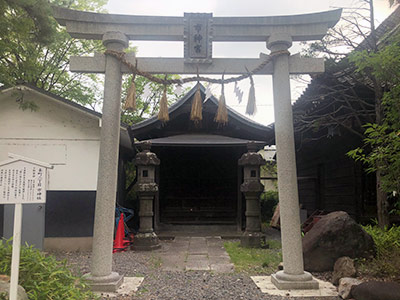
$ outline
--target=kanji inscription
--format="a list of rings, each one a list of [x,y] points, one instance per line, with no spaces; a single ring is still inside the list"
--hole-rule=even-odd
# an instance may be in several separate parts
[[[212,14],[197,14],[185,13],[185,34],[184,38],[185,46],[185,62],[198,63],[211,63],[212,53]]]
[[[22,161],[16,161],[0,166],[0,203],[3,204],[26,203],[45,203],[46,199],[46,178],[47,170],[45,167]]]

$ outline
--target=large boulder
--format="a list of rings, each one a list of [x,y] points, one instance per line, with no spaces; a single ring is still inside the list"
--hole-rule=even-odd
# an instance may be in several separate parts
[[[352,286],[351,291],[351,296],[356,300],[400,300],[400,284],[393,282],[385,282],[371,281],[369,282],[365,282],[358,285]]]
[[[317,272],[333,270],[334,264],[338,258],[345,256],[352,258],[367,258],[375,255],[375,245],[371,236],[364,231],[362,227],[357,224],[346,212],[339,211],[328,214],[322,217],[303,238],[304,268],[308,271],[315,271]]]
[[[341,278],[339,281],[338,292],[339,296],[343,299],[350,299],[351,297],[351,291],[352,287],[358,285],[362,283],[362,281],[358,279],[354,278],[344,277],[346,278]]]

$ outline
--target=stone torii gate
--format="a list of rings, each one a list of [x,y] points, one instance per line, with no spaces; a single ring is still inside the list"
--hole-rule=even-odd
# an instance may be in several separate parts
[[[184,41],[185,51],[185,58],[137,58],[137,65],[140,70],[155,74],[242,74],[259,66],[266,59],[264,54],[258,59],[212,58],[212,42],[238,41],[257,42],[264,41],[271,52],[284,51],[290,48],[293,41],[304,41],[321,39],[330,27],[334,26],[340,18],[341,10],[336,10],[318,13],[290,16],[256,17],[212,17],[212,14],[186,14],[182,17],[136,16],[90,13],[70,10],[56,7],[54,11],[56,20],[67,29],[71,36],[77,38],[102,40],[107,50],[121,51],[128,46],[129,40]],[[273,75],[273,87],[278,177],[278,185],[280,204],[282,247],[284,269],[271,276],[273,283],[280,289],[311,289],[318,288],[318,284],[309,273],[304,272],[300,224],[296,166],[289,74],[308,74],[324,72],[324,63],[322,59],[300,57],[287,53],[274,58],[272,62],[263,67],[257,74],[262,75]],[[123,281],[123,277],[112,271],[112,248],[117,177],[121,89],[122,73],[130,72],[116,57],[97,54],[92,57],[70,57],[70,70],[76,72],[105,73],[105,80],[103,110],[93,244],[91,271],[87,278],[92,282],[93,289],[107,291],[115,290]],[[134,54],[127,54],[126,59],[134,64],[136,59]]]

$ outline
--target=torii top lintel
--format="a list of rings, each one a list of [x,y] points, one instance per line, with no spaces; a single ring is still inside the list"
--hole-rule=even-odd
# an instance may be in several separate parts
[[[142,69],[154,74],[222,74],[243,74],[246,68],[251,71],[263,62],[266,56],[261,54],[259,59],[241,58],[212,58],[212,41],[229,41],[266,42],[273,34],[283,34],[289,36],[292,41],[302,41],[320,39],[326,34],[327,30],[338,22],[341,14],[341,9],[318,13],[288,16],[254,17],[214,17],[210,14],[185,13],[183,17],[137,16],[93,13],[71,10],[54,6],[54,16],[60,24],[65,26],[72,37],[88,39],[102,39],[107,32],[119,32],[131,40],[174,41],[184,41],[184,58],[135,58],[134,53],[126,55],[127,61],[136,64]],[[105,73],[105,54],[98,54],[93,57],[70,57],[70,70],[76,72]],[[292,55],[289,60],[290,74],[316,74],[324,71],[324,64],[323,59],[315,58],[302,58],[297,55]],[[272,64],[267,64],[256,73],[260,75],[273,73]],[[123,65],[121,69],[123,73],[131,71]]]
[[[118,31],[123,33],[131,40],[176,41],[183,41],[184,37],[185,17],[142,16],[109,14],[104,14],[78,11],[57,7],[53,7],[55,19],[61,24],[65,26],[72,37],[88,39],[96,39],[101,40],[105,32],[110,31]],[[341,15],[341,9],[338,9],[324,12],[298,15],[258,17],[212,17],[211,19],[213,26],[213,41],[240,41],[255,42],[266,41],[271,34],[276,32],[289,34],[293,41],[303,41],[320,39],[326,34],[327,30],[335,25],[338,21]]]

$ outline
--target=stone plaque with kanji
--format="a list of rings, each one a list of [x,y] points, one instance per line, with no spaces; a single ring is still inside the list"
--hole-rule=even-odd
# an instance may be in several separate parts
[[[184,38],[185,62],[190,63],[212,63],[212,14],[194,13],[185,13],[184,16],[185,27]]]

